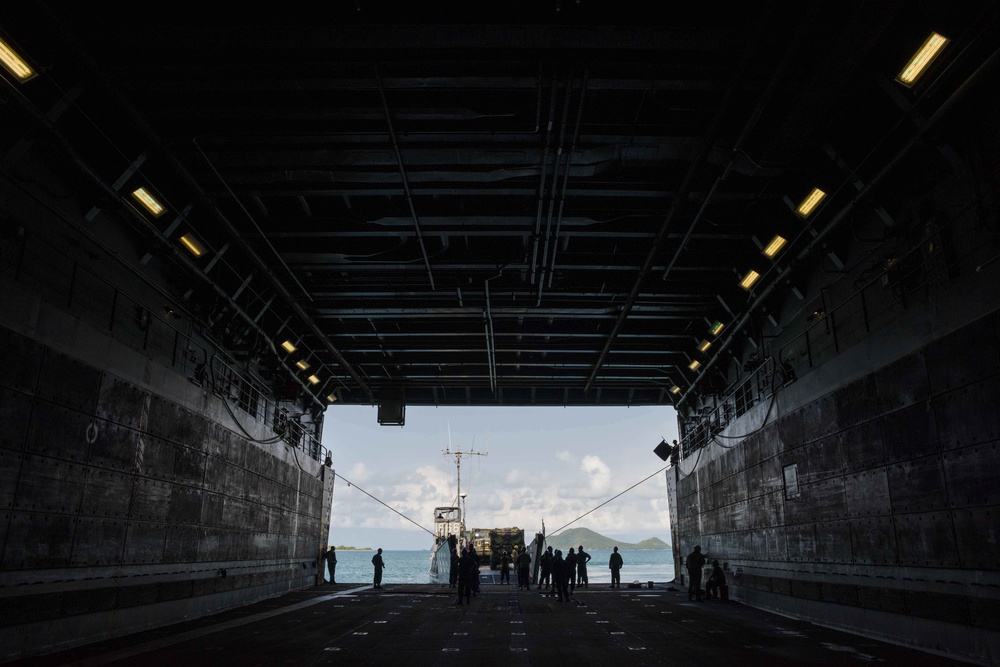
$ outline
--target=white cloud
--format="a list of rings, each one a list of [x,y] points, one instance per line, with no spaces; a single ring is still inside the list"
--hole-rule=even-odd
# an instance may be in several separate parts
[[[572,456],[568,450],[562,450],[557,452],[555,456],[559,460],[564,462],[568,462],[572,460]]]
[[[580,468],[584,471],[587,476],[589,495],[604,494],[609,492],[611,488],[611,473],[610,469],[599,456],[593,455],[587,455],[583,457]]]

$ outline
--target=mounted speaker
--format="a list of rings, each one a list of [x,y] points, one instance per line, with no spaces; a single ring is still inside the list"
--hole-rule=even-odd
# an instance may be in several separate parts
[[[654,449],[654,453],[663,461],[667,461],[669,457],[671,452],[672,446],[663,439]]]

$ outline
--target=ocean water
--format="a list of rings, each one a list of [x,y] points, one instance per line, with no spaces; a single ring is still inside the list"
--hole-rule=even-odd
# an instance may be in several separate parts
[[[620,550],[624,563],[621,573],[621,583],[654,581],[659,583],[672,581],[674,577],[672,554],[669,550]],[[383,551],[383,559],[386,566],[383,572],[383,584],[429,583],[429,571],[431,550],[409,550]],[[374,568],[371,561],[374,551],[338,551],[336,578],[338,583],[359,584],[372,583]],[[589,552],[592,558],[588,565],[588,576],[591,584],[610,584],[610,571],[608,566],[611,550],[595,550]],[[516,573],[512,573],[511,579],[516,582]]]

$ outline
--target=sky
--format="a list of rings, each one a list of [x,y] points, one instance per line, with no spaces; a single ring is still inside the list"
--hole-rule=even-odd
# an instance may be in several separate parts
[[[627,543],[654,537],[670,542],[665,473],[652,475],[667,465],[652,451],[662,439],[677,439],[676,412],[669,406],[628,407],[439,407],[407,406],[404,427],[378,425],[376,406],[331,405],[325,414],[323,443],[332,453],[335,480],[331,516],[330,544],[395,550],[431,548],[434,507],[452,505],[457,497],[455,455],[443,456],[445,449],[485,453],[461,457],[461,486],[466,494],[467,528],[523,527],[527,540],[544,526],[549,536],[571,522],[570,528],[584,527]],[[649,480],[579,520],[573,521],[652,474]],[[397,510],[411,522],[362,493],[359,488]]]

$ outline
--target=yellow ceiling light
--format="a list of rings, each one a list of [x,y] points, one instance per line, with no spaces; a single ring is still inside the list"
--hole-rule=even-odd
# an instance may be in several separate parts
[[[769,258],[774,258],[787,243],[787,239],[779,235],[776,235],[763,250],[763,254]]]
[[[701,362],[698,360],[694,360],[689,364],[688,368],[693,371],[697,370],[701,365]]]
[[[194,255],[198,257],[202,256],[205,252],[204,246],[202,245],[194,235],[189,233],[184,235],[179,238],[180,242]]]
[[[717,336],[724,328],[724,324],[720,321],[716,321],[712,326],[709,331],[713,335]]]
[[[697,347],[698,351],[705,352],[710,348],[712,344],[709,340],[702,340]]]
[[[0,64],[20,82],[25,82],[37,75],[37,74],[18,53],[15,52],[4,40],[0,39]]]
[[[335,394],[331,393],[326,398],[329,403],[335,403],[337,400],[337,396],[336,398]]]
[[[895,79],[905,87],[912,87],[918,79],[936,58],[950,40],[933,31]]]
[[[164,206],[143,187],[140,187],[132,192],[132,196],[148,211],[155,217],[161,215],[165,210]]]
[[[314,374],[309,376],[308,379],[314,385],[319,383],[320,382],[320,378]]]
[[[670,393],[676,394],[680,393],[681,389],[679,386],[675,385],[670,389]]]
[[[740,286],[744,289],[749,290],[757,281],[760,277],[759,273],[751,269],[743,278],[740,283]]]
[[[300,368],[301,370],[305,370],[309,368],[309,363],[304,360],[300,360],[296,362],[296,366]]]
[[[297,347],[289,340],[285,340],[285,341],[281,343],[281,347],[287,351],[288,353],[292,353],[296,351]]]
[[[804,218],[808,217],[813,212],[826,196],[826,193],[822,190],[818,188],[814,188],[804,200],[800,204],[796,210],[796,213],[800,216]]]

